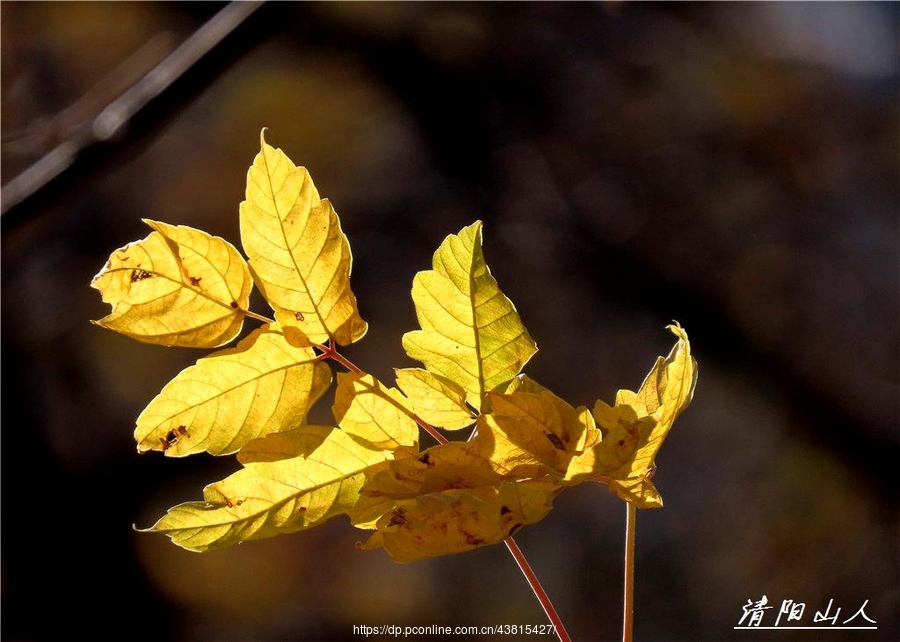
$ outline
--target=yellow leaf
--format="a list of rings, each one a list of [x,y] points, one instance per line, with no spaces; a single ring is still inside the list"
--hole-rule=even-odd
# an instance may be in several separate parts
[[[446,378],[423,369],[409,368],[395,370],[398,386],[407,397],[415,413],[422,419],[433,426],[454,430],[470,426],[475,420],[472,409],[466,405],[466,394],[462,387]]]
[[[480,221],[460,230],[459,235],[449,235],[434,254],[432,270],[419,272],[414,279],[412,294],[421,330],[406,333],[403,338],[403,346],[409,356],[422,362],[428,370],[460,385],[467,393],[467,402],[480,411],[484,394],[511,381],[538,349],[522,323],[514,305],[500,290],[483,257]]]
[[[489,393],[491,410],[484,425],[495,435],[495,444],[490,459],[508,468],[509,463],[522,463],[523,459],[546,466],[559,473],[565,472],[572,457],[583,452],[587,444],[592,444],[599,439],[592,417],[584,407],[576,409],[547,389],[536,392],[516,392],[509,394]],[[489,433],[480,427],[477,439],[486,439]],[[498,432],[503,434],[503,440],[496,438]]]
[[[363,470],[391,456],[387,452],[367,449],[341,430],[333,427],[307,425],[289,432],[274,434],[247,445],[244,467],[224,480],[206,487],[203,502],[189,502],[173,507],[148,530],[167,534],[174,543],[189,550],[201,552],[226,547],[245,541],[265,538],[313,527],[336,515],[344,513],[355,505],[365,478]],[[273,441],[274,453],[269,453],[268,441]],[[295,454],[284,458],[285,451]]]
[[[216,347],[228,342],[239,334],[248,305],[252,283],[246,262],[232,245],[222,239],[186,226],[174,226],[144,219],[154,231],[145,239],[131,243],[113,253],[104,267],[92,280],[91,286],[99,290],[104,301],[112,306],[112,313],[95,323],[143,342],[172,346],[205,348]]]
[[[357,341],[366,333],[367,325],[360,317],[350,283],[352,257],[348,240],[341,229],[338,217],[329,201],[321,199],[306,168],[296,166],[282,151],[266,144],[263,131],[261,135],[261,150],[247,174],[246,200],[240,204],[241,237],[254,279],[263,295],[276,312],[276,319],[284,326],[296,326],[312,344],[322,344],[331,339],[343,345]]]
[[[615,407],[611,407],[601,401],[595,405],[593,415],[603,434],[602,441],[570,463],[565,480],[567,484],[588,480],[604,481],[622,498],[642,508],[662,506],[662,499],[649,479],[653,472],[655,456],[677,417],[691,402],[697,379],[697,364],[690,352],[690,345],[686,332],[677,324],[667,326],[679,339],[666,358],[659,357],[637,392],[621,390],[617,394]]]
[[[333,409],[334,417],[343,430],[371,448],[387,450],[395,450],[401,447],[414,447],[418,442],[418,425],[412,417],[412,412],[408,409],[406,400],[400,392],[394,388],[386,388],[371,375],[363,373],[340,373],[337,377],[337,387]]]
[[[198,361],[175,377],[150,403],[138,418],[135,433],[139,451],[160,450],[171,456],[183,456],[202,451],[217,455],[235,452],[250,440],[267,434],[293,428],[303,423],[311,406],[330,385],[331,372],[327,365],[317,360],[313,349],[296,347],[288,343],[276,323],[258,328],[233,348],[220,351]]]
[[[363,544],[357,546],[364,551],[382,547],[398,562],[411,562],[438,556],[459,553],[501,542],[523,526],[535,523],[544,518],[552,508],[552,501],[558,491],[552,485],[510,481],[499,486],[460,491],[454,490],[418,496],[414,499],[400,501],[393,510],[378,519],[376,532]]]
[[[490,463],[477,452],[477,448],[470,442],[450,442],[435,446],[423,452],[403,458],[397,458],[372,467],[366,471],[366,481],[360,492],[360,500],[350,513],[351,522],[357,527],[373,529],[380,517],[395,506],[395,500],[412,499],[420,495],[451,490],[498,486],[505,481],[503,477],[492,470]]]
[[[654,420],[648,417],[638,418],[633,408],[629,406],[619,406],[611,407],[598,399],[593,411],[593,416],[602,432],[602,441],[594,447],[572,459],[568,467],[566,481],[574,480],[578,483],[589,480],[610,483],[615,479],[624,479],[632,475],[634,459],[643,436],[649,435],[656,424]]]
[[[420,495],[451,490],[471,489],[490,486],[499,486],[505,478],[493,470],[490,464],[471,442],[450,442],[432,447],[414,457],[391,460],[366,472],[367,481],[360,493],[366,497],[400,499],[411,499]]]
[[[622,481],[614,481],[609,484],[609,490],[615,493],[623,500],[634,504],[638,508],[646,509],[649,508],[659,508],[663,507],[663,501],[658,491],[655,486],[647,476],[630,478]]]
[[[654,459],[664,439],[678,416],[691,402],[696,384],[698,371],[696,361],[691,355],[689,342],[686,332],[677,324],[666,326],[679,340],[665,359],[659,359],[642,384],[638,392],[620,391],[617,397],[617,405],[631,405],[639,418],[649,416],[655,423],[646,438],[642,438],[632,465],[632,476],[642,474],[653,466]]]

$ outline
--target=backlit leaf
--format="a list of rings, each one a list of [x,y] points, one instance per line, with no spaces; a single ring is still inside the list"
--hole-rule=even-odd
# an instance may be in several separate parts
[[[321,198],[308,172],[267,143],[262,132],[258,154],[247,173],[246,199],[240,205],[241,238],[249,263],[227,241],[188,227],[148,221],[150,236],[116,251],[91,283],[113,310],[97,323],[140,340],[172,346],[218,347],[239,335],[245,315],[265,323],[234,346],[201,359],[171,380],[138,417],[135,433],[139,451],[157,450],[174,457],[205,451],[215,455],[237,452],[242,469],[204,488],[203,499],[174,506],[148,530],[167,534],[175,544],[194,551],[206,551],[310,528],[342,513],[358,528],[374,531],[360,549],[384,548],[396,561],[406,562],[466,551],[504,541],[520,528],[544,519],[561,489],[587,481],[603,482],[623,499],[645,509],[663,505],[652,479],[656,454],[676,418],[692,400],[698,372],[685,331],[676,324],[669,327],[678,341],[668,356],[657,361],[637,392],[619,390],[613,407],[599,400],[592,409],[574,407],[521,372],[538,348],[484,261],[480,221],[446,237],[433,255],[432,267],[413,278],[412,296],[420,329],[404,334],[403,349],[425,367],[396,369],[396,389],[359,370],[335,346],[356,342],[368,331],[349,283],[353,256],[331,202]],[[332,410],[338,427],[306,424],[312,406],[332,382],[327,359],[351,371],[338,375]],[[275,313],[275,322],[247,310],[254,281]],[[449,442],[433,428],[456,430],[474,428],[468,439]],[[441,443],[420,452],[420,427]]]
[[[421,330],[406,333],[403,338],[403,346],[409,356],[422,362],[428,371],[443,376],[461,386],[467,393],[467,403],[480,410],[485,393],[511,381],[538,349],[522,323],[514,305],[500,290],[483,257],[481,223],[476,222],[456,235],[449,235],[434,254],[432,270],[419,272],[414,279],[412,293]]]
[[[407,401],[399,391],[393,388],[387,388],[372,376],[364,373],[342,373],[337,376],[338,382],[333,409],[335,419],[344,431],[360,440],[372,449],[395,450],[401,447],[412,447],[418,443],[418,427],[407,405]]]
[[[388,452],[368,449],[338,428],[308,425],[288,432],[270,435],[247,445],[248,456],[241,455],[245,467],[221,481],[204,488],[204,501],[183,503],[172,508],[148,530],[167,534],[174,543],[189,550],[201,552],[225,547],[245,541],[265,538],[310,528],[351,509],[359,499],[359,491],[365,479],[363,470],[391,456]],[[268,441],[273,443],[274,452],[269,452]],[[295,454],[285,458],[286,451]]]
[[[637,392],[620,390],[617,394],[615,407],[611,407],[599,400],[592,414],[603,433],[602,441],[590,450],[572,461],[565,480],[577,482],[591,479],[605,482],[623,499],[643,508],[662,506],[662,500],[655,487],[649,480],[653,473],[655,456],[677,417],[691,402],[697,379],[697,364],[690,352],[690,344],[686,333],[677,323],[667,327],[679,339],[667,357],[658,359]]]
[[[129,244],[113,253],[104,267],[92,280],[91,286],[99,290],[104,301],[112,305],[112,313],[95,323],[143,342],[172,346],[205,348],[216,347],[228,342],[239,334],[248,305],[252,283],[246,262],[232,245],[222,239],[186,226],[175,226],[144,219],[154,231],[147,238]]]
[[[360,492],[360,500],[350,513],[352,523],[361,528],[373,529],[381,516],[395,507],[396,500],[413,499],[421,495],[449,490],[470,489],[500,485],[505,479],[493,470],[490,464],[471,442],[450,442],[435,446],[417,455],[394,459],[374,466],[366,471],[366,481]]]
[[[415,457],[391,460],[367,471],[367,481],[360,493],[364,496],[397,499],[410,499],[419,495],[450,490],[471,489],[488,486],[498,486],[506,479],[491,467],[490,463],[471,442],[450,442],[429,448]]]
[[[564,474],[573,456],[580,454],[599,440],[600,435],[589,412],[583,407],[576,409],[547,389],[536,392],[517,391],[509,394],[489,393],[490,411],[479,424],[479,430],[474,442],[492,441],[489,458],[500,469],[512,472],[521,465],[544,466],[559,474]]]
[[[382,547],[398,562],[410,562],[443,555],[459,553],[501,542],[525,525],[536,523],[545,517],[552,508],[553,499],[558,492],[554,486],[532,482],[505,482],[498,487],[491,486],[463,491],[453,490],[422,495],[415,498],[398,502],[394,509],[378,519],[376,532],[364,543],[357,546],[364,551]]]
[[[395,370],[398,386],[408,398],[410,404],[417,415],[431,425],[451,430],[460,429],[471,425],[475,420],[473,412],[466,403],[466,394],[462,387],[447,378],[422,369],[410,368]]]
[[[320,198],[307,169],[296,166],[283,152],[268,145],[261,133],[261,150],[247,174],[246,200],[240,204],[241,237],[254,279],[263,295],[276,312],[276,319],[284,326],[296,326],[312,344],[322,344],[331,339],[342,345],[357,341],[366,333],[367,325],[360,317],[350,283],[352,257],[348,240],[341,229],[339,220],[330,202]]]
[[[303,423],[311,406],[330,384],[331,372],[327,365],[317,360],[312,348],[296,347],[288,343],[276,323],[258,328],[233,348],[220,351],[202,359],[176,376],[150,403],[138,418],[135,433],[139,451],[160,450],[171,456],[182,456],[204,451],[217,455],[235,452],[250,440],[267,434],[297,427]]]

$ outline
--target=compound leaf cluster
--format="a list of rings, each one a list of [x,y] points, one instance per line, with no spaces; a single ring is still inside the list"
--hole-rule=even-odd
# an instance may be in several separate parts
[[[261,137],[261,148],[247,174],[246,200],[240,206],[241,242],[247,260],[227,241],[188,227],[145,221],[153,230],[148,237],[114,252],[92,283],[113,310],[97,324],[141,341],[169,346],[215,348],[236,339],[248,317],[263,322],[235,345],[201,358],[170,381],[138,417],[135,435],[139,452],[155,450],[170,456],[236,454],[242,469],[203,490],[203,499],[174,506],[148,530],[167,534],[175,544],[194,551],[206,551],[313,527],[339,514],[370,534],[360,549],[384,548],[396,561],[407,562],[498,543],[522,527],[544,519],[562,489],[587,481],[604,483],[622,499],[644,509],[663,505],[651,478],[658,449],[677,417],[691,401],[698,373],[686,332],[676,323],[668,327],[678,339],[668,357],[659,357],[638,391],[620,390],[612,406],[598,400],[592,409],[573,406],[522,373],[538,348],[489,269],[482,252],[482,226],[479,221],[446,238],[435,252],[431,269],[416,274],[411,292],[420,328],[403,335],[403,349],[423,367],[395,369],[395,382],[386,383],[350,364],[336,349],[363,339],[367,329],[350,285],[352,255],[332,203],[320,197],[309,174]],[[310,408],[334,383],[333,426],[307,424]],[[273,320],[247,309],[254,284],[271,307]],[[450,441],[446,436],[468,428],[468,439]],[[426,449],[419,444],[425,433],[439,442]],[[333,376],[327,360],[349,370]]]

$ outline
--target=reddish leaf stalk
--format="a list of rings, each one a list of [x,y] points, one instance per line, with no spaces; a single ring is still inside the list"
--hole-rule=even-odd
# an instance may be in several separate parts
[[[624,593],[623,606],[623,642],[632,642],[633,636],[633,616],[634,570],[635,538],[636,506],[630,502],[626,502],[626,534],[624,564],[624,576],[623,589]]]
[[[412,417],[420,427],[441,444],[449,443],[449,440],[434,427],[420,418],[416,415],[412,415]]]
[[[571,642],[571,638],[553,604],[527,560],[525,556],[512,537],[503,540],[552,624],[554,625],[556,634],[561,642]],[[333,343],[315,346],[323,353],[318,358],[325,359],[333,359],[354,373],[361,373],[360,369],[348,359],[339,353]],[[417,424],[440,443],[448,443],[448,439],[435,428],[417,416],[411,415]]]
[[[524,554],[518,546],[512,536],[503,540],[518,565],[548,617],[555,628],[555,633],[561,642],[571,642],[571,638],[565,628],[561,619],[535,573],[528,562]]]
[[[351,372],[359,374],[363,371],[348,359],[339,353],[333,342],[322,345],[316,345],[315,347],[323,353],[318,356],[321,360],[331,359],[341,364]]]
[[[338,351],[332,342],[325,345],[317,345],[316,348],[323,352],[319,356],[320,359],[331,359],[339,363],[352,372],[359,374],[363,371],[348,359],[338,352]],[[439,443],[448,443],[449,440],[434,427],[415,415],[411,415],[417,424],[430,435]]]

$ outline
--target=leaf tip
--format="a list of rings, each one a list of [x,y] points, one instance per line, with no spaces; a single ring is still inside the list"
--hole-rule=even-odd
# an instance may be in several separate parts
[[[678,321],[673,320],[671,324],[667,325],[666,328],[680,339],[687,340],[687,334]]]

